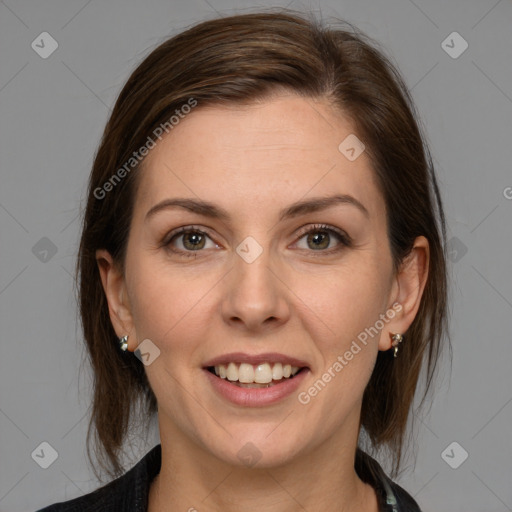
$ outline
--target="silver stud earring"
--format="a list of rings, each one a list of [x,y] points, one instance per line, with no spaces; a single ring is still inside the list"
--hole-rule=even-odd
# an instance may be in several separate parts
[[[391,335],[392,342],[392,346],[394,349],[394,355],[395,359],[397,357],[398,349],[398,345],[403,341],[403,337],[401,334],[397,333],[393,334],[389,334]]]
[[[120,349],[123,351],[126,351],[128,347],[128,342],[127,344],[128,336],[129,335],[122,336],[119,340]]]

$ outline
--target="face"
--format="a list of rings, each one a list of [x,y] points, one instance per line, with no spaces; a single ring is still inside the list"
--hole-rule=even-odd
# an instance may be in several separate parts
[[[127,249],[126,264],[122,285],[119,335],[130,332],[131,350],[145,339],[150,340],[150,352],[159,353],[145,369],[158,402],[160,430],[226,462],[242,465],[242,454],[258,457],[260,466],[282,464],[315,450],[323,443],[357,435],[362,395],[373,369],[378,350],[390,348],[389,336],[399,315],[392,306],[398,296],[386,229],[385,201],[377,188],[366,152],[351,162],[337,147],[354,129],[351,123],[324,101],[281,95],[261,103],[240,107],[198,107],[151,150],[141,173]],[[230,384],[229,377],[253,381],[251,371],[268,381],[268,372],[275,371],[270,387]],[[302,369],[291,379],[279,379],[279,361]],[[227,377],[215,376],[207,367],[231,364]],[[163,202],[180,198],[189,202],[165,206]],[[209,208],[194,206],[193,202],[208,202]],[[319,200],[340,196],[342,200],[331,199],[322,205]],[[307,201],[311,206],[296,207]]]

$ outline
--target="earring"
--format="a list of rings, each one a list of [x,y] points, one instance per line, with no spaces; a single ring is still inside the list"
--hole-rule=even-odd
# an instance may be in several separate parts
[[[390,334],[392,341],[392,347],[394,347],[394,355],[395,359],[397,357],[398,349],[398,345],[403,341],[403,337],[401,334],[397,333],[393,334]]]
[[[119,342],[120,348],[122,351],[126,351],[128,347],[128,342],[127,344],[128,336],[129,335],[126,335],[120,338],[119,337]]]

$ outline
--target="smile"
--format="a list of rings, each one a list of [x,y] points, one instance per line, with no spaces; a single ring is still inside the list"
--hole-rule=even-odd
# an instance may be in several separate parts
[[[211,387],[215,394],[230,403],[242,407],[264,407],[283,402],[287,398],[297,393],[310,371],[308,367],[301,367],[293,376],[291,372],[289,377],[283,377],[279,380],[275,380],[265,383],[258,383],[254,382],[244,383],[237,380],[231,381],[227,378],[223,378],[216,375],[214,367],[202,369]]]
[[[293,378],[302,368],[288,364],[283,364],[279,362],[273,363],[265,362],[257,365],[253,365],[248,363],[239,363],[231,362],[227,365],[221,364],[213,367],[209,367],[208,370],[223,379],[225,379],[241,387],[248,387],[255,388],[272,386],[280,382],[285,379]]]

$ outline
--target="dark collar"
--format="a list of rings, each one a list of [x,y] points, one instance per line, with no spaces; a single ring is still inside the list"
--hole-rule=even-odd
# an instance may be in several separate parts
[[[386,512],[400,512],[395,494],[392,488],[392,483],[387,476],[377,461],[359,448],[357,448],[355,466],[356,472],[363,482],[369,484],[375,489],[379,505],[379,511]]]
[[[365,452],[358,448],[356,452],[355,469],[362,481],[371,485],[376,491],[380,512],[420,512],[419,508],[410,495],[387,476],[378,462]],[[136,498],[136,512],[146,512],[150,483],[160,471],[161,463],[161,445],[159,444],[152,449],[139,463],[134,469],[140,466],[135,475],[135,482],[140,485],[136,486],[137,491]]]
[[[159,444],[153,448],[132,468],[119,478],[88,494],[66,502],[57,503],[41,510],[38,512],[125,512],[147,512],[149,493],[151,483],[161,470],[161,445]],[[356,471],[362,481],[371,485],[376,491],[379,504],[379,512],[421,512],[418,506],[411,496],[399,486],[388,478],[379,463],[359,448],[356,453],[355,466]]]

